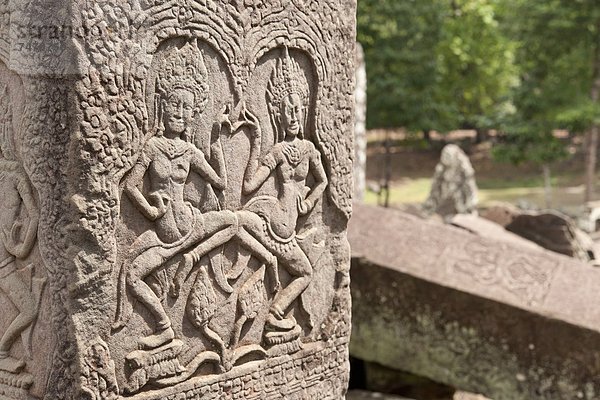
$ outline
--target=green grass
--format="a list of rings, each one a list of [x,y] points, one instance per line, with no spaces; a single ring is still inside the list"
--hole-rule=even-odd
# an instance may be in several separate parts
[[[506,202],[514,204],[523,200],[542,208],[546,207],[542,180],[537,178],[523,177],[511,181],[501,180],[484,180],[478,182],[480,207],[485,207],[495,202]],[[418,178],[409,180],[405,183],[392,187],[390,194],[390,204],[415,204],[424,202],[428,197],[431,185],[431,178]],[[569,208],[581,206],[583,200],[583,188],[576,186],[556,186],[557,184],[570,182],[568,177],[553,178],[552,207],[559,208]],[[369,204],[378,204],[378,195],[369,191],[365,197],[365,202]]]
[[[431,178],[419,178],[417,179],[411,179],[408,183],[393,187],[390,192],[390,204],[415,203],[419,203],[425,201],[429,193],[431,185]],[[378,194],[371,192],[367,192],[365,199],[366,204],[378,204]]]

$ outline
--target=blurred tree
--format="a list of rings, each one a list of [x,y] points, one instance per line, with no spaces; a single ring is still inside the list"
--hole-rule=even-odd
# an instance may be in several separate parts
[[[586,133],[586,202],[592,198],[595,175],[598,138],[600,83],[600,3],[596,0],[505,0],[497,5],[508,34],[517,42],[516,62],[520,70],[520,83],[512,95],[517,112],[507,120],[504,128],[507,133],[504,142],[495,152],[500,158],[531,160],[547,166],[566,155],[565,147],[552,135],[553,129],[562,127],[576,133]]]
[[[369,83],[368,90],[368,127],[404,127],[412,131],[428,131],[434,129],[444,130],[453,126],[452,121],[445,121],[446,117],[452,118],[445,105],[437,101],[437,58],[433,52],[442,37],[440,32],[449,4],[447,0],[358,0],[358,39],[364,49]]]
[[[436,130],[442,132],[463,127],[488,129],[510,105],[508,97],[510,86],[516,82],[513,54],[514,47],[502,34],[495,17],[495,0],[358,0],[358,39],[364,47],[369,79],[368,96],[368,127],[404,127],[413,132]]]
[[[438,61],[439,86],[437,92],[439,97],[436,101],[449,105],[456,118],[456,128],[477,129],[479,142],[485,130],[497,127],[498,119],[512,110],[510,99],[511,88],[518,83],[517,71],[514,64],[515,43],[505,36],[498,23],[495,11],[495,0],[451,0],[451,13],[443,20],[441,40],[437,45],[436,50]]]
[[[546,121],[525,119],[520,113],[516,113],[504,121],[504,126],[500,126],[506,133],[502,136],[499,144],[493,147],[492,152],[495,159],[502,162],[508,162],[517,165],[528,162],[539,166],[543,175],[546,207],[550,208],[552,204],[551,165],[555,162],[566,157],[568,153],[564,143],[553,135],[553,125]]]

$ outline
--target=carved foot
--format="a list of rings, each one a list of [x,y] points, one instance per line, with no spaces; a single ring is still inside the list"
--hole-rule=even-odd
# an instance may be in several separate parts
[[[126,356],[126,365],[129,372],[124,390],[125,393],[132,394],[137,392],[149,382],[156,382],[167,379],[176,380],[187,372],[186,368],[180,364],[178,357],[182,350],[183,344],[182,340],[174,339],[168,343],[152,350],[137,350],[130,353]]]
[[[269,353],[278,355],[285,354],[290,354],[300,350],[301,346],[299,339],[302,330],[293,317],[282,318],[278,317],[277,313],[273,314],[273,309],[266,320],[264,339],[267,346],[273,346]]]
[[[173,340],[175,336],[172,328],[168,326],[168,328],[146,337],[139,340],[138,344],[139,344],[140,348],[145,349],[153,349],[161,346]]]
[[[15,374],[17,374],[21,372],[25,366],[25,363],[21,360],[16,359],[7,355],[3,356],[0,356],[0,370]]]
[[[286,318],[282,318],[272,313],[270,313],[267,319],[266,324],[266,329],[270,331],[291,331],[297,325],[296,320],[292,317]]]

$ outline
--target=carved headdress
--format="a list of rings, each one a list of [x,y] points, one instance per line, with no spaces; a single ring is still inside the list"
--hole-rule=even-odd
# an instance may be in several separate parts
[[[283,103],[286,97],[292,94],[296,94],[300,96],[305,110],[304,115],[306,120],[306,111],[309,101],[309,86],[305,75],[297,62],[289,56],[288,47],[284,47],[282,56],[278,59],[267,86],[267,102],[270,113],[272,123],[277,134],[277,140],[281,141],[285,135],[281,130],[281,111]],[[304,128],[307,121],[303,121]]]
[[[174,46],[168,49],[159,62],[155,93],[155,117],[158,124],[154,125],[159,127],[162,120],[162,113],[160,107],[160,98],[165,97],[177,89],[184,89],[193,93],[195,100],[195,107],[198,112],[203,112],[207,104],[209,95],[208,74],[202,54],[195,41],[188,42],[181,48]]]

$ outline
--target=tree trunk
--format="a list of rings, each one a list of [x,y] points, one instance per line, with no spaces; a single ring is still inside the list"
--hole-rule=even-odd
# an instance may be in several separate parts
[[[595,176],[597,152],[599,127],[597,125],[593,125],[586,135],[586,141],[587,145],[586,154],[586,176],[585,195],[584,202],[593,201],[595,185]]]
[[[384,207],[388,208],[390,201],[390,192],[391,170],[391,141],[389,135],[389,130],[386,134],[385,147],[385,173],[384,178],[385,182],[384,186],[385,190]]]
[[[545,207],[548,209],[552,207],[552,192],[551,173],[550,166],[547,164],[543,164],[542,169],[543,169],[544,183],[544,187]]]
[[[431,144],[431,130],[427,129],[423,131],[424,140],[429,144]]]
[[[586,134],[586,142],[588,146],[586,150],[586,175],[585,196],[584,201],[587,202],[593,200],[595,185],[595,177],[597,158],[597,151],[600,128],[595,122]],[[593,80],[590,94],[591,102],[598,103],[600,96],[600,46],[597,42],[594,50],[593,69]]]
[[[391,141],[389,135],[389,130],[387,130],[384,142],[384,152],[383,171],[383,175],[380,184],[379,192],[378,197],[378,206],[389,207],[390,197],[391,166]]]
[[[475,144],[480,144],[487,140],[488,135],[487,134],[487,129],[485,129],[477,128],[476,131]]]

